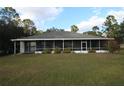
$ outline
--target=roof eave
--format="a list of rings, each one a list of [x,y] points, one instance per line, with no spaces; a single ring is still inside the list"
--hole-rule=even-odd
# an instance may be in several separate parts
[[[37,38],[33,39],[11,39],[11,41],[30,41],[43,40],[114,40],[114,38],[42,38],[38,39],[40,38]]]

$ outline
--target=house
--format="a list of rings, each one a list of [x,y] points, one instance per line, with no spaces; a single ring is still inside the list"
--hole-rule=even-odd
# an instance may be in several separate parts
[[[44,33],[40,35],[36,35],[22,38],[14,39],[11,40],[14,42],[14,53],[16,54],[17,43],[19,43],[20,51],[20,53],[43,53],[41,52],[45,49],[51,49],[60,48],[62,52],[65,48],[70,48],[71,50],[72,51],[76,53],[88,53],[88,51],[93,49],[96,50],[96,53],[103,52],[107,52],[106,45],[107,45],[109,40],[115,40],[112,38],[107,38],[95,36],[88,35],[84,35],[79,33],[64,31],[54,31],[50,32],[44,32]]]

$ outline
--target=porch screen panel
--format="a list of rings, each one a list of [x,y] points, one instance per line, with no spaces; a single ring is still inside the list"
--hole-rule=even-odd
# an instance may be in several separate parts
[[[29,53],[30,51],[30,42],[25,41],[27,42],[24,43],[25,47],[25,51],[24,49],[25,53]]]
[[[63,41],[61,40],[56,40],[55,43],[55,48],[59,48],[62,49],[63,43]]]
[[[44,47],[44,41],[37,41],[36,44],[36,50],[38,51],[42,51]]]
[[[74,40],[73,43],[73,50],[75,50],[80,51],[81,49],[81,40]]]
[[[70,40],[65,40],[64,43],[64,48],[72,48],[72,41]]]
[[[45,41],[46,43],[46,48],[52,49],[53,47],[53,41],[51,40]]]
[[[36,49],[36,42],[30,42],[30,52],[34,52]]]
[[[90,40],[87,40],[87,50],[90,50]]]
[[[99,40],[92,40],[91,43],[92,49],[99,50]]]

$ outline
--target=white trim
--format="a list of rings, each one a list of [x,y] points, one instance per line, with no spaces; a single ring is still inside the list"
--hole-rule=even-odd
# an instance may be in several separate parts
[[[99,39],[99,49],[100,51],[101,44]]]
[[[90,42],[90,51],[92,48],[91,39]]]
[[[35,54],[42,54],[42,51],[35,51]]]
[[[109,51],[107,50],[96,50],[96,53],[109,53]]]
[[[81,51],[85,51],[83,49],[82,43],[85,43],[86,45],[85,49],[86,47],[86,52],[87,50],[87,41],[81,41]]]
[[[53,49],[55,49],[55,39],[53,42]]]
[[[46,47],[46,43],[44,39],[44,50]]]
[[[114,38],[43,38],[45,39],[41,38],[42,39],[38,38],[33,38],[35,39],[11,39],[11,41],[30,41],[43,40],[114,40]]]
[[[24,42],[21,41],[20,44],[20,53],[24,53],[25,51],[25,47]]]
[[[14,43],[14,54],[16,54],[16,40]]]
[[[86,51],[88,49],[87,40],[86,42]]]
[[[81,42],[81,52],[82,50],[82,40]]]
[[[63,41],[63,48],[62,46],[64,52],[64,39]]]
[[[96,53],[108,53],[110,51],[104,50],[96,50]],[[88,50],[84,51],[72,51],[75,53],[88,53]],[[42,54],[44,52],[42,51],[35,51],[35,54]]]
[[[73,39],[72,41],[72,52],[73,50]]]
[[[109,53],[109,51],[107,50],[96,50],[96,53]],[[72,51],[75,53],[88,53],[88,50],[84,51]]]
[[[88,53],[87,49],[86,51],[72,51],[75,53]]]

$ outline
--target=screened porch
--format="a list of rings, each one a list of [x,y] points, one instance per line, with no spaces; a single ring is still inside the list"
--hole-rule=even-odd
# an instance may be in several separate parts
[[[86,51],[94,49],[95,50],[107,50],[106,47],[106,45],[108,41],[104,40],[41,40],[37,41],[25,41],[24,44],[25,48],[24,52],[27,53],[31,53],[37,51],[43,51],[45,49],[49,49],[54,50],[52,49],[58,48],[62,50],[62,51],[66,48],[70,48],[72,52],[73,51]]]

